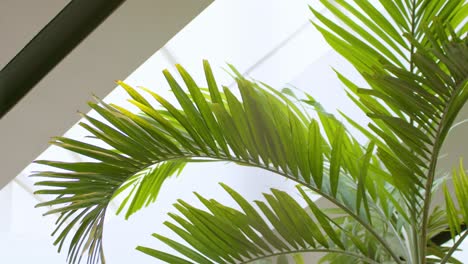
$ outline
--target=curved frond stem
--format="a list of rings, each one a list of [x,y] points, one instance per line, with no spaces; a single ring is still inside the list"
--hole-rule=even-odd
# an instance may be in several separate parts
[[[416,28],[416,0],[412,0],[411,17],[411,36],[414,37]],[[410,45],[410,60],[409,58],[410,64],[410,72],[414,73],[415,64],[414,62],[415,46],[413,42],[411,42]]]
[[[215,160],[224,161],[234,162],[238,164],[248,166],[255,167],[269,171],[291,180],[300,184],[306,187],[315,192],[324,198],[343,210],[351,217],[357,221],[368,232],[381,244],[383,248],[391,257],[396,263],[401,264],[400,259],[383,237],[381,237],[378,233],[370,224],[365,221],[358,215],[342,203],[335,198],[326,193],[318,188],[305,181],[298,178],[292,176],[280,170],[275,169],[265,165],[261,164],[255,162],[249,163],[244,160],[236,159],[233,157],[222,157],[214,155],[212,156],[199,154],[197,155],[189,154],[187,155],[183,155],[158,161],[158,163],[162,162],[166,162],[172,160],[182,159],[199,158],[207,158]]]
[[[410,229],[411,227],[412,240],[413,244],[414,250],[411,252],[414,254],[413,258],[415,262],[421,259],[420,255],[421,253],[419,249],[421,248],[421,244],[418,231],[419,231],[417,227],[418,226],[418,222],[416,212],[412,212],[412,223]]]
[[[429,213],[431,204],[433,183],[434,183],[436,168],[439,154],[442,144],[441,138],[443,126],[447,117],[449,109],[449,107],[455,99],[458,94],[459,94],[459,90],[463,89],[464,85],[459,85],[453,93],[448,102],[441,117],[440,124],[437,129],[436,134],[434,141],[434,146],[432,152],[428,174],[426,183],[424,192],[425,191],[422,221],[421,230],[420,244],[420,248],[422,259],[422,264],[426,264],[426,258],[425,258],[427,235],[427,229],[429,218]]]
[[[279,170],[275,170],[270,167],[255,163],[247,163],[243,160],[237,160],[232,157],[212,157],[205,155],[187,155],[187,156],[175,158],[173,159],[186,158],[210,158],[214,160],[234,162],[238,164],[243,164],[247,166],[255,167],[263,169],[277,174],[291,180],[296,182],[306,187],[315,192],[324,198],[343,210],[360,224],[382,245],[384,249],[391,257],[396,263],[401,264],[401,260],[400,259],[383,237],[381,237],[373,227],[367,223],[360,217],[341,202],[319,189],[308,183],[297,178],[291,176]],[[163,162],[168,160],[163,160]]]
[[[425,243],[423,242],[424,240],[419,239],[418,229],[414,228],[415,225],[413,224],[412,232],[413,239],[412,239],[414,244],[413,247],[414,249],[412,253],[414,254],[414,260],[417,260],[424,259],[424,253],[420,252],[422,247],[425,247]],[[412,0],[411,3],[412,4],[411,9],[411,15],[410,13],[411,19],[411,31],[410,33],[412,38],[414,38],[416,27],[416,0]],[[411,73],[414,73],[415,68],[414,57],[416,51],[414,43],[410,40],[410,56],[409,61],[410,65],[410,69],[409,69]],[[414,122],[413,118],[410,118],[410,122],[413,126]],[[415,221],[416,225],[417,227],[417,221]]]
[[[323,192],[314,188],[315,187],[305,186],[316,192],[324,198],[328,200],[340,208],[344,210],[347,214],[353,218],[367,230],[372,236],[376,238],[378,242],[382,245],[385,250],[392,258],[396,263],[401,264],[401,261],[399,257],[393,251],[390,246],[385,240],[385,239],[378,234],[373,228],[372,226],[367,223],[360,217],[334,198]]]
[[[301,181],[284,173],[280,171],[277,171],[267,167],[257,166],[258,167],[278,174],[289,179],[301,184],[306,187],[315,192],[321,196],[346,212],[350,216],[363,226],[368,232],[378,240],[385,250],[392,258],[396,263],[401,264],[400,258],[393,251],[390,246],[383,237],[382,237],[374,230],[372,226],[367,223],[356,214],[343,204],[331,196],[304,181]],[[250,163],[249,166],[253,166]]]
[[[398,240],[399,244],[400,244],[401,248],[406,249],[403,251],[405,251],[407,259],[409,259],[410,251],[410,250],[406,245],[396,228],[393,222],[386,217],[384,213],[380,207],[373,204],[373,207],[380,216],[382,220],[387,221],[390,228]]]
[[[445,256],[441,261],[440,263],[443,264],[447,263],[451,257],[452,255],[455,251],[461,244],[468,235],[468,231],[464,231],[466,232],[461,236],[460,237],[450,249]]]
[[[379,262],[377,262],[369,258],[362,255],[350,252],[340,250],[326,249],[305,249],[303,250],[297,250],[282,252],[275,253],[252,259],[249,260],[245,262],[241,262],[238,264],[246,264],[255,261],[271,257],[285,255],[299,253],[329,253],[340,254],[356,258],[361,260],[369,264],[379,264]]]

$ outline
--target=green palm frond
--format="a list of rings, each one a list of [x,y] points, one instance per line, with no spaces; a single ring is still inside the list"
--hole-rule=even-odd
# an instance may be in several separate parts
[[[368,1],[334,1],[322,0],[321,2],[334,14],[339,22],[335,22],[313,9],[311,9],[320,22],[314,24],[332,47],[349,61],[365,79],[370,87],[363,89],[338,72],[338,76],[348,88],[348,95],[372,120],[368,127],[373,131],[373,135],[358,125],[354,124],[368,136],[377,142],[379,158],[392,176],[395,186],[402,194],[414,223],[415,247],[420,248],[421,255],[414,257],[424,259],[426,245],[428,220],[438,155],[447,133],[453,123],[454,119],[468,98],[466,86],[468,74],[466,66],[467,57],[466,40],[466,25],[467,5],[466,1],[379,1],[380,5],[374,6]]]
[[[102,250],[102,234],[106,210],[112,198],[127,190],[130,190],[117,212],[122,211],[129,200],[126,218],[155,200],[164,180],[183,168],[186,162],[181,160],[164,162],[138,172],[128,170],[111,164],[91,162],[69,163],[37,160],[36,163],[46,165],[65,170],[61,172],[51,171],[41,171],[30,175],[36,177],[48,177],[47,181],[39,181],[34,184],[44,189],[36,191],[36,194],[54,195],[56,198],[46,202],[40,203],[36,207],[53,207],[45,214],[60,214],[56,224],[56,228],[52,234],[56,236],[55,244],[60,252],[67,239],[71,235],[68,257],[69,263],[79,263],[85,251],[89,254],[88,262],[92,263],[100,261],[104,262],[104,254]],[[56,138],[53,144],[71,150],[79,146],[84,147],[83,143],[64,138]],[[88,157],[99,158],[95,155],[88,155]],[[76,152],[85,155],[83,151]],[[131,174],[136,174],[129,178]]]
[[[368,83],[365,89],[338,72],[338,78],[345,84],[349,97],[372,119],[369,128],[364,128],[343,113],[344,118],[366,136],[369,141],[361,144],[349,132],[343,123],[322,108],[308,93],[302,100],[287,90],[283,93],[263,83],[246,79],[231,66],[239,94],[217,83],[208,62],[203,62],[206,86],[199,86],[183,67],[176,65],[183,84],[166,69],[163,73],[176,99],[174,104],[154,91],[146,89],[141,93],[123,82],[119,82],[130,97],[129,101],[139,110],[135,112],[98,100],[89,104],[99,117],[86,115],[80,125],[88,131],[98,143],[93,144],[62,137],[53,138],[52,144],[92,159],[87,162],[35,161],[55,168],[55,171],[40,171],[32,176],[48,178],[39,182],[37,194],[54,195],[53,199],[37,206],[53,206],[47,214],[58,214],[57,229],[53,232],[60,250],[68,242],[68,263],[78,263],[86,256],[89,263],[105,262],[102,247],[102,233],[107,206],[115,196],[125,195],[118,212],[125,211],[126,218],[156,200],[165,180],[181,171],[187,162],[205,162],[224,161],[264,169],[296,182],[307,208],[303,208],[289,195],[279,190],[264,195],[266,202],[256,201],[254,206],[233,190],[223,185],[242,210],[237,210],[198,196],[208,211],[196,208],[181,200],[175,206],[181,215],[171,213],[172,221],[164,223],[186,243],[181,243],[160,235],[154,235],[181,255],[175,255],[144,247],[139,250],[169,263],[243,263],[278,256],[277,263],[287,263],[289,259],[301,264],[300,252],[326,252],[322,261],[332,263],[410,263],[457,262],[451,255],[454,249],[432,244],[430,237],[450,228],[453,237],[460,234],[460,224],[468,220],[468,210],[463,202],[468,194],[466,175],[462,168],[454,176],[454,187],[458,205],[452,202],[450,192],[445,188],[447,212],[437,209],[431,210],[431,196],[435,188],[437,159],[444,141],[458,113],[468,99],[467,2],[460,0],[441,1],[421,0],[380,0],[374,7],[369,0],[320,0],[336,18],[330,18],[312,9],[317,19],[315,26],[333,48],[350,62]],[[333,208],[320,208],[308,195],[309,190],[333,204]],[[313,120],[295,101],[311,105],[319,118]]]
[[[164,182],[168,177],[181,172],[188,161],[183,159],[179,160],[176,159],[163,162],[149,168],[138,173],[126,180],[124,185],[120,186],[118,190],[114,192],[114,198],[124,193],[125,197],[121,203],[116,213],[119,214],[126,206],[127,208],[125,215],[126,219],[143,208],[155,202],[162,186]]]
[[[405,174],[395,179],[401,188],[408,183],[412,186],[424,187],[424,178],[430,178],[427,172],[435,162],[434,156],[442,143],[445,135],[459,109],[454,109],[453,116],[447,117],[443,115],[452,104],[451,100],[465,102],[466,98],[457,99],[465,92],[463,87],[466,77],[466,72],[451,63],[453,69],[446,72],[447,65],[439,65],[448,60],[448,53],[453,55],[456,49],[459,54],[451,58],[457,60],[459,65],[465,60],[463,47],[448,47],[461,40],[454,39],[448,45],[448,36],[437,36],[431,31],[437,31],[439,35],[444,35],[446,26],[459,27],[453,20],[466,5],[463,1],[450,1],[445,4],[433,1],[381,1],[383,13],[365,1],[357,1],[353,4],[346,1],[337,1],[338,7],[326,0],[322,1],[336,17],[350,29],[346,30],[313,9],[314,14],[328,29],[316,24],[328,42],[342,55],[352,63],[368,82],[372,89],[361,89],[339,73],[339,77],[346,85],[353,100],[374,120],[370,127],[375,133],[391,150],[380,148],[380,154],[389,170],[400,172],[392,175]],[[407,193],[413,201],[419,193],[416,189],[407,189]],[[388,57],[396,54],[405,58],[405,64],[399,66],[400,59]]]
[[[411,179],[412,186],[417,186],[425,192],[431,188],[433,182],[437,156],[447,133],[453,123],[454,119],[467,99],[466,90],[466,79],[468,71],[459,68],[460,63],[467,60],[466,43],[460,40],[454,40],[444,43],[441,51],[419,49],[414,55],[414,64],[417,69],[421,69],[422,74],[415,74],[394,69],[393,73],[376,74],[369,78],[371,85],[380,89],[360,89],[356,91],[367,111],[368,115],[379,122],[369,126],[389,147],[391,152],[381,149],[380,155],[382,160],[393,175],[404,174],[405,178]],[[386,111],[383,105],[377,103],[371,98],[378,98],[385,102],[387,107],[398,109],[405,115],[400,117]],[[414,194],[419,194],[418,189],[413,189],[406,195],[410,198],[415,199]],[[444,71],[445,67],[449,72]],[[405,184],[404,180],[401,184]]]
[[[458,171],[454,169],[452,179],[453,183],[453,187],[455,191],[455,197],[452,195],[447,186],[447,182],[445,182],[444,189],[445,200],[447,213],[447,217],[450,230],[453,239],[456,246],[460,245],[468,235],[468,231],[463,231],[462,233],[461,227],[462,223],[468,223],[468,205],[466,202],[468,198],[468,176],[464,168],[462,160],[460,164]],[[445,256],[441,263],[448,263],[450,257],[457,247],[452,247],[449,251]],[[455,198],[457,204],[454,203],[454,198]]]
[[[138,247],[138,250],[169,263],[192,263],[187,260],[199,263],[250,263],[257,260],[274,256],[289,255],[314,252],[331,253],[366,263],[375,263],[391,259],[389,255],[381,255],[382,260],[369,258],[370,250],[379,251],[379,245],[373,244],[374,248],[368,246],[364,241],[362,233],[356,231],[353,225],[344,226],[336,223],[319,209],[306,193],[301,188],[297,188],[311,209],[310,213],[285,192],[273,189],[271,194],[263,194],[267,202],[255,201],[257,210],[239,194],[225,185],[222,185],[240,207],[241,211],[223,205],[214,200],[210,200],[197,195],[208,211],[196,208],[181,200],[174,205],[181,215],[169,214],[173,221],[168,221],[164,224],[189,244],[184,245],[169,238],[156,234],[152,235],[185,257],[183,258],[146,247]],[[279,259],[277,263],[283,263],[284,260]]]
[[[430,36],[435,30],[434,23],[436,19],[444,28],[449,27],[457,29],[457,35],[462,37],[466,32],[466,19],[468,3],[462,0],[441,1],[421,0],[406,1],[402,0],[390,1],[381,0],[377,1],[361,0],[346,1],[342,0],[319,0],[334,15],[336,19],[324,16],[317,10],[310,8],[320,23],[313,23],[333,48],[351,62],[359,72],[371,74],[387,65],[391,65],[395,67],[414,69],[413,56],[417,48],[411,40],[412,38],[425,47],[431,46]]]
[[[304,114],[284,95],[265,85],[252,82],[240,77],[236,78],[242,101],[226,88],[221,92],[214,81],[209,66],[206,62],[205,67],[210,95],[208,99],[183,68],[177,66],[191,96],[182,89],[169,72],[164,73],[180,105],[180,109],[152,91],[146,90],[159,104],[160,108],[156,108],[142,95],[128,85],[121,83],[131,97],[130,101],[142,111],[144,115],[138,115],[115,105],[109,105],[101,101],[90,103],[91,107],[104,118],[104,122],[90,116],[85,116],[86,122],[79,123],[98,139],[107,144],[110,148],[98,147],[74,140],[59,138],[54,144],[97,160],[89,163],[69,163],[45,161],[37,162],[68,171],[60,173],[59,178],[63,176],[64,180],[39,182],[39,186],[65,186],[61,189],[46,189],[36,192],[42,194],[54,194],[60,197],[44,205],[60,205],[64,207],[50,211],[63,215],[87,217],[87,210],[93,210],[92,220],[96,209],[100,212],[99,217],[104,218],[105,209],[111,198],[123,190],[134,186],[125,200],[121,210],[128,203],[127,217],[156,198],[163,180],[173,174],[186,162],[211,160],[230,161],[238,164],[262,168],[297,182],[318,193],[349,214],[397,260],[397,257],[381,235],[370,227],[378,203],[383,203],[382,195],[393,192],[383,183],[370,198],[363,186],[375,185],[373,177],[382,178],[386,172],[377,166],[370,166],[371,158],[374,154],[372,144],[367,150],[354,140],[338,120],[329,114],[321,113],[319,120],[312,120]],[[91,263],[95,256],[88,244],[82,244],[82,240],[89,239],[99,242],[103,234],[93,232],[84,236],[77,234],[70,248],[70,264],[79,260],[75,257],[88,251]],[[86,226],[87,222],[80,224],[78,218],[70,223],[57,238],[57,243],[63,243],[67,235],[73,233],[72,226]],[[396,203],[385,207],[385,212],[379,211],[378,216],[392,215]],[[98,171],[102,184],[97,184],[91,176]],[[80,193],[94,192],[93,199],[85,199]],[[140,173],[155,165],[151,173]],[[392,219],[388,224],[398,226]],[[78,193],[71,185],[79,186]],[[35,175],[48,177],[49,173]],[[356,161],[355,157],[366,157]],[[360,195],[354,194],[357,188]]]
[[[239,77],[236,79],[241,96],[241,101],[226,87],[221,92],[216,84],[209,65],[204,63],[210,95],[208,101],[202,90],[181,66],[177,67],[191,96],[186,93],[168,71],[163,72],[180,104],[180,110],[155,92],[146,90],[161,107],[157,109],[149,100],[128,85],[121,83],[131,97],[130,101],[142,111],[144,115],[138,115],[122,108],[99,101],[90,105],[106,122],[101,121],[90,116],[85,116],[86,121],[79,124],[111,148],[98,147],[74,140],[62,138],[55,140],[54,144],[94,159],[97,162],[79,163],[69,163],[46,161],[36,162],[69,171],[54,175],[62,181],[44,181],[37,184],[52,188],[41,190],[37,194],[54,194],[60,197],[43,205],[59,205],[63,206],[50,212],[74,218],[56,239],[61,245],[74,226],[87,226],[87,222],[80,223],[78,217],[89,217],[92,223],[99,216],[99,228],[101,229],[106,206],[114,195],[136,182],[134,195],[131,191],[124,203],[130,203],[127,216],[155,199],[163,180],[173,174],[183,163],[175,164],[169,161],[179,160],[185,162],[200,159],[230,161],[242,165],[259,167],[276,173],[310,188],[350,214],[383,244],[390,253],[390,248],[369,225],[371,215],[363,216],[357,202],[368,211],[375,207],[372,199],[362,199],[368,194],[361,191],[361,198],[347,200],[357,187],[353,178],[361,177],[356,168],[360,166],[366,168],[372,154],[370,150],[364,162],[354,160],[355,156],[364,156],[365,150],[350,136],[341,123],[332,116],[323,114],[319,120],[312,120],[304,114],[285,96],[269,87]],[[76,234],[69,251],[71,264],[78,261],[77,256],[87,251],[93,263],[95,248],[81,242],[88,238],[99,244],[103,233],[92,232],[85,235]],[[158,163],[152,173],[139,173]],[[54,173],[44,172],[36,175],[48,177]],[[85,198],[89,193],[93,193],[90,199]],[[327,136],[322,136],[322,128]],[[93,214],[88,216],[88,209]]]

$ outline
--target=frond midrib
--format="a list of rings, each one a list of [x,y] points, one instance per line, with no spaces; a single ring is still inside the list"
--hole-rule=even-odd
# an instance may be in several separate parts
[[[363,255],[354,253],[352,252],[342,250],[324,249],[303,249],[301,250],[295,250],[285,251],[274,253],[272,253],[237,263],[240,264],[246,264],[251,263],[254,261],[256,261],[272,257],[284,255],[288,255],[298,253],[327,253],[340,254],[356,258],[361,260],[369,264],[378,264],[380,263]]]
[[[450,97],[445,107],[438,125],[436,133],[434,140],[432,153],[431,157],[429,170],[427,174],[427,179],[425,189],[425,193],[423,211],[422,221],[421,228],[422,232],[421,239],[421,243],[424,244],[424,248],[426,247],[425,242],[428,238],[427,233],[429,218],[429,214],[431,209],[432,191],[433,185],[436,175],[436,170],[438,159],[439,153],[443,145],[444,140],[440,138],[442,135],[443,130],[446,126],[445,121],[448,115],[448,111],[456,97],[459,95],[459,91],[464,88],[463,83],[467,81],[468,79],[466,79],[459,84],[458,84],[455,90]]]
[[[298,183],[308,188],[312,191],[315,192],[325,199],[329,201],[346,212],[348,215],[354,219],[366,229],[370,234],[376,238],[378,242],[382,245],[384,249],[392,258],[396,263],[401,263],[400,259],[383,237],[381,237],[375,229],[370,225],[363,220],[360,216],[356,214],[345,205],[341,202],[313,185],[309,183],[304,180],[294,177],[289,174],[282,171],[272,166],[267,166],[264,164],[226,156],[222,156],[203,154],[193,155],[193,153],[170,158],[158,160],[158,161],[151,164],[148,164],[141,169],[161,163],[173,160],[185,159],[200,158],[207,158],[219,161],[226,161],[236,163],[240,165],[254,167],[269,171],[293,181]]]

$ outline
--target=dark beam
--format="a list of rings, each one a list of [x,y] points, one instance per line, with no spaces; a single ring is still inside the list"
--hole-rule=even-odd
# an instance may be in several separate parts
[[[452,236],[450,230],[445,230],[447,231],[443,231],[436,235],[431,238],[431,241],[437,245],[441,246],[442,245],[452,239]],[[467,225],[463,223],[460,227],[461,232],[460,234],[467,229]]]
[[[45,76],[68,54],[126,0],[71,0],[69,4],[54,18],[0,71],[0,118],[2,117]]]

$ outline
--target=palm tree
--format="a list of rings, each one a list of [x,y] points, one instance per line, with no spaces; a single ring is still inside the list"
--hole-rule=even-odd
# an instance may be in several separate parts
[[[167,71],[163,72],[180,106],[173,105],[153,91],[147,89],[145,97],[127,84],[119,82],[140,112],[134,113],[121,107],[100,101],[89,104],[105,121],[86,115],[80,124],[100,142],[92,144],[62,137],[54,138],[52,144],[93,159],[93,162],[35,161],[60,170],[38,172],[33,175],[48,178],[36,183],[42,188],[37,194],[55,195],[53,199],[38,206],[54,206],[47,214],[59,214],[55,233],[59,250],[67,242],[69,263],[79,263],[84,255],[90,263],[105,262],[102,246],[102,234],[106,209],[112,198],[124,191],[128,193],[118,211],[125,210],[128,217],[155,200],[165,179],[181,171],[187,162],[225,161],[264,169],[296,182],[303,201],[297,201],[284,191],[274,189],[264,195],[265,201],[250,202],[225,184],[221,185],[241,209],[230,208],[214,200],[196,195],[206,208],[197,208],[182,200],[175,204],[178,214],[169,213],[172,220],[165,223],[184,243],[157,234],[153,236],[181,254],[174,255],[146,247],[137,247],[141,251],[169,263],[245,263],[277,257],[277,263],[304,263],[303,254],[321,252],[328,263],[462,263],[451,256],[468,234],[464,229],[468,219],[468,179],[461,160],[455,167],[451,181],[442,180],[436,169],[441,148],[455,119],[468,98],[468,52],[467,25],[468,4],[462,0],[433,1],[429,0],[379,0],[374,6],[367,0],[320,0],[334,17],[327,17],[311,8],[317,20],[314,24],[331,46],[351,63],[367,82],[367,87],[360,87],[337,71],[337,76],[346,87],[349,98],[372,119],[367,128],[363,127],[342,113],[345,123],[321,108],[311,95],[300,96],[302,103],[297,104],[295,99],[264,84],[244,78],[232,67],[240,96],[216,82],[208,61],[203,63],[207,88],[198,85],[182,66],[176,66],[187,90]],[[434,206],[430,201],[443,181],[446,207]],[[450,247],[434,243],[436,234],[448,231],[455,244]],[[344,125],[356,127],[369,141],[361,145]],[[331,209],[320,208],[310,196],[316,193],[333,205]],[[311,118],[301,105],[312,105],[318,118]],[[305,201],[307,208],[299,206]]]

